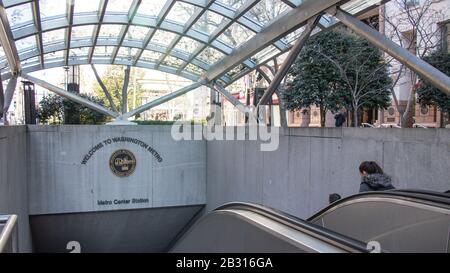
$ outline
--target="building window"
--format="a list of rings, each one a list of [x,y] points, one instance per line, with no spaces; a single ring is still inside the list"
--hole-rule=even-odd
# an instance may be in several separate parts
[[[420,0],[409,0],[405,2],[405,7],[409,9],[409,8],[413,8],[419,5],[420,4]]]
[[[449,43],[450,45],[450,20],[446,20],[448,21],[440,22],[439,24],[441,31],[441,37],[442,49],[448,52],[450,52]]]

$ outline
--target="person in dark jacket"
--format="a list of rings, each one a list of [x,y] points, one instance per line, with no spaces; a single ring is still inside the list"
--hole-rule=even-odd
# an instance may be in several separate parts
[[[392,184],[391,177],[385,174],[381,168],[376,162],[372,161],[364,161],[359,165],[359,170],[361,177],[360,189],[359,192],[376,191],[382,191],[396,189]]]
[[[335,118],[335,127],[342,127],[342,126],[346,120],[346,118],[343,112],[338,112],[340,113],[336,114],[334,118]]]

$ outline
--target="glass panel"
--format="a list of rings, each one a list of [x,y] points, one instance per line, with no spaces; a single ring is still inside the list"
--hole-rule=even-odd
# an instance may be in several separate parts
[[[34,57],[32,58],[31,58],[24,60],[21,61],[21,64],[25,66],[28,65],[30,65],[39,61],[39,58],[38,57]]]
[[[131,0],[109,0],[107,5],[106,12],[109,13],[113,12],[128,13],[129,10],[133,1]]]
[[[136,26],[130,26],[128,31],[127,33],[127,37],[128,39],[139,40],[143,41],[150,29],[151,28],[146,27]]]
[[[252,59],[256,60],[259,63],[265,62],[267,60],[271,58],[280,52],[277,48],[271,45],[270,45],[259,52],[252,57]]]
[[[204,50],[201,53],[198,57],[198,58],[208,64],[211,64],[216,62],[225,56],[223,53],[213,48],[209,47]]]
[[[159,60],[162,55],[161,53],[153,51],[148,50],[144,50],[144,51],[141,57],[142,60],[151,61],[155,62]]]
[[[199,46],[200,46],[200,43],[197,41],[187,37],[183,37],[177,44],[175,47],[175,49],[182,50],[180,51],[186,52],[190,54],[191,53]]]
[[[219,39],[234,47],[238,47],[239,46],[256,34],[245,27],[244,27],[238,23],[234,23],[228,28],[229,29],[219,36]]]
[[[190,63],[190,64],[187,65],[185,69],[186,70],[192,73],[199,74],[203,73],[205,71],[199,67],[194,65]]]
[[[90,12],[98,12],[99,7],[100,3],[100,0],[76,0],[75,2],[74,9],[74,13],[75,15],[79,13]]]
[[[40,10],[41,18],[43,19],[54,16],[58,15],[62,15],[66,16],[67,12],[66,10],[66,6],[65,1],[62,5],[60,1],[56,5],[54,0],[39,0],[40,6]]]
[[[231,78],[240,73],[244,71],[246,68],[245,66],[241,64],[229,71],[226,75]]]
[[[33,20],[32,10],[31,8],[31,4],[27,3],[29,4],[25,4],[13,7],[6,9],[7,16],[11,27]]]
[[[205,12],[193,27],[193,29],[209,34],[213,33],[215,29],[219,26],[219,24],[223,21],[229,22],[230,20],[214,12],[210,11],[206,12]]]
[[[152,39],[152,43],[153,42],[166,45],[172,41],[176,35],[177,34],[175,34],[171,32],[161,30],[157,30]]]
[[[121,47],[118,52],[118,56],[125,57],[133,57],[137,54],[138,50],[137,48]]]
[[[174,66],[176,67],[180,66],[183,62],[183,60],[170,56],[167,56],[162,63],[170,66]]]
[[[101,27],[99,34],[99,37],[114,38],[116,38],[117,39],[121,31],[122,27],[122,25],[108,24],[103,24]]]
[[[3,48],[3,47],[0,46],[0,58],[3,58],[5,55]]]
[[[247,0],[216,0],[216,2],[224,4],[225,6],[234,7],[232,8],[237,9]]]
[[[73,27],[72,30],[72,39],[87,37],[91,38],[93,34],[94,26],[92,25],[88,25],[86,26]]]
[[[137,12],[138,15],[155,16],[156,18],[160,12],[165,4],[166,0],[143,0],[140,5]]]
[[[76,48],[70,49],[69,56],[71,58],[82,57],[86,57],[89,51],[89,47],[83,47],[81,48]]]
[[[94,55],[97,56],[111,56],[114,49],[114,47],[110,46],[96,46],[94,50]]]
[[[29,36],[29,37],[22,39],[16,41],[16,46],[18,50],[19,51],[21,51],[23,49],[31,47],[36,47],[36,37],[34,36]]]
[[[62,59],[64,55],[63,56],[64,51],[55,51],[57,52],[53,52],[45,54],[44,55],[44,61],[46,61],[50,59],[60,58]]]
[[[265,25],[269,22],[283,13],[287,11],[293,9],[287,5],[279,0],[261,0],[258,4],[254,6],[251,10],[246,13],[247,17],[256,21],[264,25]]]
[[[358,13],[359,12],[371,6],[379,3],[381,1],[379,0],[353,0],[355,1],[350,1],[342,5],[341,8],[346,11],[352,14]]]
[[[65,39],[65,29],[58,29],[58,30],[43,32],[42,35],[42,39],[44,44],[50,43],[56,41],[60,41]]]
[[[293,45],[301,35],[305,29],[305,27],[302,27],[290,33],[284,37],[284,41],[285,41],[290,44]]]
[[[176,2],[176,3],[171,9],[169,13],[166,18],[168,20],[174,21],[180,23],[184,25],[194,13],[195,7],[192,5],[180,2]]]

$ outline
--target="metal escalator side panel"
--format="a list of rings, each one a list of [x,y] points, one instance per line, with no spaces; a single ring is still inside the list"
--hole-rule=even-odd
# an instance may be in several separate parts
[[[221,253],[225,252],[232,253],[269,253],[308,252],[346,252],[345,247],[320,237],[311,235],[255,212],[247,210],[230,210],[212,211],[195,224],[175,246],[171,252],[214,252]]]
[[[320,236],[324,239],[339,244],[348,251],[353,252],[368,252],[367,248],[367,244],[349,237],[324,228],[320,226],[314,225],[307,221],[277,209],[253,203],[241,202],[231,202],[223,205],[215,209],[215,211],[228,210],[246,210],[254,212],[270,218],[283,224],[288,225],[295,229],[299,229],[303,232],[316,236]]]
[[[450,207],[450,195],[439,193],[427,191],[419,190],[389,190],[391,191],[368,192],[359,193],[339,200],[327,206],[316,213],[307,219],[310,223],[315,221],[328,212],[355,200],[364,199],[370,197],[390,198],[394,199],[409,200],[419,203],[423,203],[446,208]]]
[[[383,250],[391,252],[448,252],[449,227],[450,223],[450,206],[446,206],[442,204],[435,204],[431,201],[398,196],[394,198],[392,195],[368,195],[366,196],[358,196],[335,205],[330,208],[326,211],[315,217],[310,218],[311,222],[345,235],[365,242],[376,241],[380,243]]]

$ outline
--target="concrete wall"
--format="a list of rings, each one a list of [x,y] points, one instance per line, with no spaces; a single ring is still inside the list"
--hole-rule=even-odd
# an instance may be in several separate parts
[[[260,144],[256,141],[212,141],[207,143],[207,211],[227,202],[238,201],[255,202],[279,209],[303,218],[308,217],[328,204],[328,194],[337,193],[343,196],[358,193],[360,180],[358,167],[361,162],[367,160],[375,160],[384,168],[385,172],[393,177],[393,185],[398,188],[414,188],[441,191],[450,190],[450,129],[407,129],[313,128],[290,128],[281,133],[279,149],[272,152],[260,152]]]
[[[99,211],[118,209],[146,208],[206,204],[206,146],[204,141],[173,141],[169,126],[28,126],[28,157],[29,209],[31,215],[78,212]],[[109,161],[112,154],[119,149],[127,149],[135,155],[137,164],[134,173],[127,177],[118,177],[110,170]],[[107,145],[104,141],[116,137],[127,137],[137,139],[147,144],[160,154],[163,160],[159,162],[149,151],[134,143],[122,142],[112,143]],[[104,146],[95,152],[86,163],[82,164],[83,159],[90,149],[100,143]],[[134,199],[148,199],[147,203],[114,204],[114,200],[131,200]],[[98,201],[112,200],[112,205],[99,205]]]
[[[27,146],[26,135],[26,126],[9,126],[11,127],[0,126],[0,215],[7,214],[18,214],[18,230],[19,252],[31,252],[31,239],[28,214],[27,177],[26,174],[27,170],[26,159]]]

